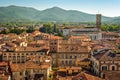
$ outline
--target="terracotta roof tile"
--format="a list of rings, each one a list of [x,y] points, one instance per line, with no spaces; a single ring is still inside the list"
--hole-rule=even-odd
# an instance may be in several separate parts
[[[71,79],[74,80],[81,79],[84,80],[103,80],[101,78],[94,76],[84,72],[81,73]]]
[[[0,66],[7,66],[8,64],[8,62],[0,62]]]
[[[120,71],[110,71],[105,73],[106,75],[106,79],[109,80],[120,80]]]
[[[25,69],[25,65],[19,64],[11,64],[10,66],[11,68],[12,73],[13,72],[18,72],[26,70]]]
[[[10,79],[10,75],[3,75],[5,76],[1,75],[0,76],[0,80],[9,80]]]

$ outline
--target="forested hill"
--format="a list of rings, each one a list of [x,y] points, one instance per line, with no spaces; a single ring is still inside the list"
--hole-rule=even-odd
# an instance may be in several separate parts
[[[48,8],[50,9],[40,10],[42,11],[33,8],[27,7],[15,6],[11,5],[13,6],[4,7],[0,7],[0,22],[13,21],[36,21],[47,22],[51,21],[52,23],[52,21],[61,22],[95,22],[96,18],[96,15],[92,14],[90,14],[82,12],[75,10],[65,10],[58,7]],[[102,16],[102,21],[112,21],[113,18]]]

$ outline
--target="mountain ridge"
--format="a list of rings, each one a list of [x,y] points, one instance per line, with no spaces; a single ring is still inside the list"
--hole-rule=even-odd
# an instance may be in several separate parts
[[[43,10],[38,10],[34,8],[30,7],[25,7],[21,6],[9,5],[11,6],[4,7],[0,7],[0,19],[1,23],[3,21],[13,21],[22,20],[35,21],[50,22],[54,21],[59,22],[95,22],[96,20],[96,15],[87,13],[81,11],[73,10],[67,10],[57,7],[57,6]],[[111,21],[114,19],[111,17],[102,16],[102,21]]]

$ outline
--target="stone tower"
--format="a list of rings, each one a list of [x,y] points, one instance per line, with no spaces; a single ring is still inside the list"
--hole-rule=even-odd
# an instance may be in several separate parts
[[[101,30],[101,14],[96,14],[96,26],[98,30],[99,33]]]
[[[54,32],[57,32],[56,24],[54,24],[53,29]]]

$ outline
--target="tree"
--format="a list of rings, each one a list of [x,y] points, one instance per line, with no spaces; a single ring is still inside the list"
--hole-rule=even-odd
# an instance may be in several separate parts
[[[31,33],[35,31],[33,27],[29,27],[26,31],[28,32],[26,33]]]
[[[103,24],[101,28],[103,32],[104,31],[119,31],[120,29],[120,25],[116,24]]]
[[[47,23],[42,25],[44,26],[41,28],[40,29],[41,32],[48,33],[53,33],[53,28],[51,23]]]
[[[10,33],[10,30],[6,29],[5,29],[0,33],[2,34],[6,34]]]

